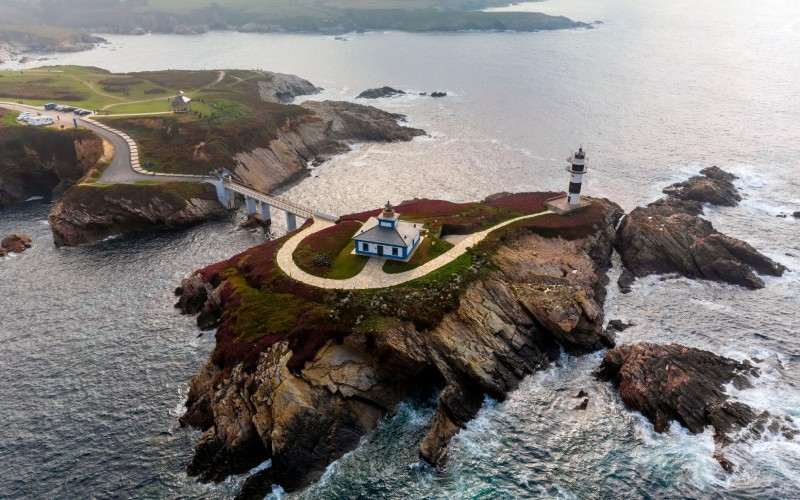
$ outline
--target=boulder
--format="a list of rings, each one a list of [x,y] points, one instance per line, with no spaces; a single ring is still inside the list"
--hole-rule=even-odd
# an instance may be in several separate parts
[[[405,92],[401,90],[392,88],[393,87],[384,86],[384,87],[365,90],[356,97],[358,99],[374,99],[388,97],[392,97],[405,94]]]
[[[4,237],[0,243],[0,256],[4,256],[10,253],[21,253],[23,252],[32,246],[31,238],[23,234],[13,233]]]
[[[796,211],[791,215],[796,218],[800,218],[800,211]]]
[[[447,95],[447,93],[445,92],[439,91],[435,91],[431,93],[430,96],[436,98],[446,97]]]

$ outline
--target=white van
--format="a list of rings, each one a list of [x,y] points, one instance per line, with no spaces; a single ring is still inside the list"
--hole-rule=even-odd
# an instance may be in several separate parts
[[[28,119],[28,124],[34,126],[51,125],[55,122],[53,119],[47,116],[35,116],[37,117],[32,117]]]
[[[18,117],[17,116],[17,121],[26,122],[30,119],[30,112],[24,112],[20,113]]]

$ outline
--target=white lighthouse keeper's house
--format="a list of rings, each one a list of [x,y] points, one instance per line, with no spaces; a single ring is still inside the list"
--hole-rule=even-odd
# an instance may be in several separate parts
[[[395,212],[391,204],[388,201],[386,206],[378,217],[371,217],[353,237],[355,244],[355,253],[359,255],[384,257],[390,259],[404,261],[409,260],[420,242],[420,224],[399,220],[399,214]]]

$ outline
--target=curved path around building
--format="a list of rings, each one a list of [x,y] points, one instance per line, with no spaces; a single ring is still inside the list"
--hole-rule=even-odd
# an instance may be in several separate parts
[[[468,249],[481,241],[494,230],[519,221],[554,213],[548,210],[540,213],[518,217],[498,224],[486,230],[475,233],[469,235],[445,253],[426,263],[414,269],[401,273],[392,274],[384,273],[382,268],[386,258],[371,257],[361,272],[354,277],[342,280],[328,279],[312,275],[299,268],[293,260],[293,254],[300,242],[308,236],[331,226],[333,222],[314,217],[312,224],[306,228],[299,231],[285,242],[278,252],[277,257],[277,262],[280,268],[291,278],[309,285],[327,289],[365,289],[391,287],[419,278],[451,262],[465,253]]]
[[[152,180],[195,182],[201,182],[207,179],[203,176],[183,174],[166,174],[146,171],[139,165],[138,148],[132,139],[122,132],[85,117],[80,118],[70,113],[64,113],[43,110],[41,106],[37,107],[28,105],[4,102],[0,102],[0,107],[17,111],[32,111],[44,116],[50,116],[54,121],[54,126],[62,125],[69,127],[73,126],[73,119],[77,120],[78,125],[97,133],[111,143],[114,149],[114,156],[99,179],[100,183],[129,183]],[[58,119],[63,117],[63,121]]]

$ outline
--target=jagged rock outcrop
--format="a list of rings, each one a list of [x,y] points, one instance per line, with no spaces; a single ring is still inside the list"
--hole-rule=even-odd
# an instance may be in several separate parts
[[[402,126],[397,122],[404,117],[367,106],[346,102],[324,101],[320,102],[308,101],[301,106],[313,112],[311,116],[288,124],[277,131],[277,137],[264,147],[237,154],[235,158],[237,165],[233,173],[244,182],[262,191],[269,192],[284,184],[297,180],[305,176],[309,162],[322,162],[332,156],[349,150],[349,144],[366,141],[383,142],[408,141],[417,136],[425,134],[424,130]]]
[[[673,344],[665,345],[639,343],[615,348],[607,352],[598,372],[600,378],[611,381],[618,388],[623,402],[629,407],[641,413],[652,422],[656,432],[667,432],[672,421],[676,421],[694,433],[701,433],[709,425],[715,430],[715,440],[721,448],[735,440],[759,437],[766,431],[782,434],[791,439],[799,432],[788,417],[781,417],[758,411],[743,403],[730,401],[723,386],[730,384],[739,389],[751,387],[748,377],[758,377],[759,371],[748,361],[741,362],[719,356],[711,352]],[[726,460],[719,450],[714,455],[727,470]]]
[[[694,176],[685,181],[674,184],[664,189],[664,193],[672,197],[682,200],[686,200],[725,206],[736,206],[741,201],[741,197],[732,182],[737,177],[717,167],[713,166],[702,170],[700,176]]]
[[[10,253],[21,253],[23,252],[32,246],[31,238],[23,234],[13,233],[5,236],[0,243],[0,257],[6,256]]]
[[[627,271],[638,277],[654,274],[677,273],[687,277],[731,283],[753,289],[763,288],[764,282],[756,273],[780,277],[787,268],[760,253],[746,242],[728,236],[716,231],[711,223],[699,217],[703,211],[701,202],[728,204],[731,200],[729,188],[739,197],[729,179],[731,174],[716,168],[705,170],[706,174],[714,177],[700,177],[668,188],[670,196],[643,207],[638,207],[625,217],[618,230],[617,246]],[[620,286],[624,293],[630,290],[631,275],[624,272],[620,279]]]
[[[316,94],[324,90],[317,87],[310,82],[294,75],[275,73],[268,73],[271,78],[269,81],[262,81],[258,82],[259,96],[264,101],[284,104],[291,103],[296,97]]]
[[[360,99],[375,99],[387,97],[393,97],[399,95],[403,95],[406,93],[404,91],[387,86],[383,86],[385,87],[369,89],[362,92],[355,98]]]
[[[524,230],[507,234],[492,256],[491,270],[462,290],[456,307],[429,329],[398,317],[376,331],[357,329],[336,333],[299,362],[294,361],[304,348],[298,340],[276,341],[269,336],[254,344],[227,341],[224,326],[217,332],[217,348],[202,372],[192,379],[186,413],[180,422],[206,430],[189,466],[189,473],[207,480],[221,480],[229,474],[244,472],[270,457],[273,466],[248,482],[248,495],[264,494],[272,481],[291,491],[318,479],[329,463],[356,446],[360,438],[396,405],[424,387],[440,387],[438,408],[419,450],[422,458],[437,465],[445,462],[448,441],[476,415],[486,395],[502,400],[526,375],[550,365],[562,349],[582,354],[614,343],[602,329],[604,290],[616,223],[623,213],[617,205],[598,200],[598,214],[585,236],[563,239]],[[197,312],[204,298],[219,293],[222,321],[228,321],[240,305],[232,287],[238,286],[217,274],[222,267],[218,265],[183,281],[179,306],[186,312]],[[328,315],[313,322],[311,339],[324,339],[325,329],[343,324],[338,320],[326,327]],[[269,286],[306,296],[318,293],[288,282],[279,285],[271,281]],[[231,262],[259,262],[271,259],[270,253],[235,257]],[[460,278],[455,278],[451,286],[435,294],[457,291]],[[247,263],[249,271],[271,276],[270,271],[257,271]],[[354,297],[344,297],[338,304],[358,300]],[[281,294],[287,306],[296,300]]]
[[[188,226],[226,213],[224,207],[219,203],[213,186],[208,184],[171,182],[152,185],[118,184],[97,187],[90,184],[79,185],[72,188],[54,205],[48,217],[56,246],[73,246],[98,241],[110,236],[145,230],[156,227],[175,228]]]
[[[11,127],[2,129],[0,136],[0,204],[23,201],[33,196],[57,197],[94,167],[103,155],[103,145],[101,137],[87,130],[71,130],[59,132],[31,127]]]

